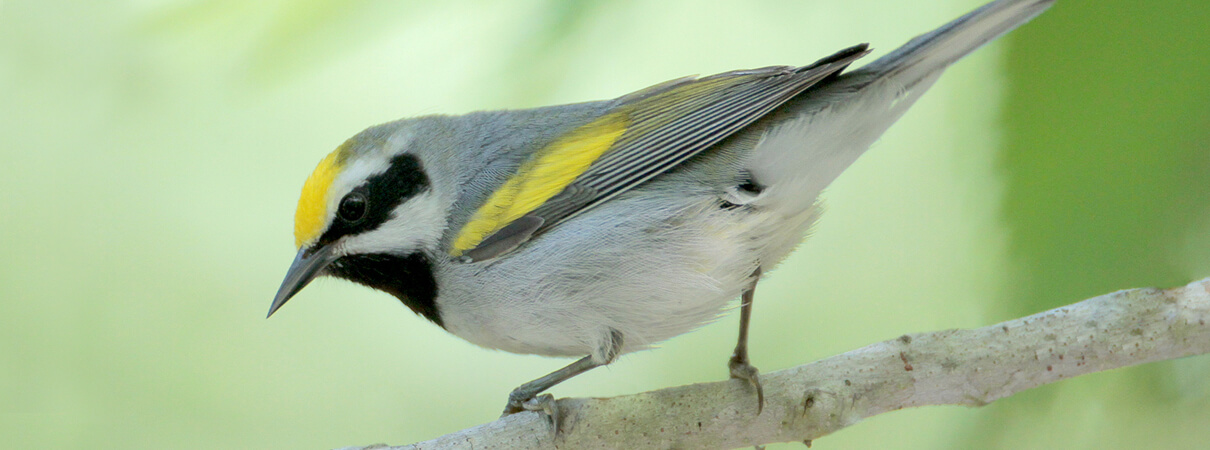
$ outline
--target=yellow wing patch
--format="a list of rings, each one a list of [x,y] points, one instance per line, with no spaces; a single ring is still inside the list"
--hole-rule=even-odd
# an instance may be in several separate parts
[[[338,157],[346,146],[342,145],[324,158],[307,179],[304,184],[295,216],[295,244],[297,248],[318,238],[322,232],[326,221],[327,201],[328,193],[336,176],[342,168],[343,158]]]
[[[574,130],[535,153],[520,169],[479,208],[469,222],[463,227],[454,243],[451,254],[456,257],[475,247],[484,239],[515,220],[534,210],[568,186],[615,143],[625,131],[630,121],[625,113],[619,112],[604,116]]]

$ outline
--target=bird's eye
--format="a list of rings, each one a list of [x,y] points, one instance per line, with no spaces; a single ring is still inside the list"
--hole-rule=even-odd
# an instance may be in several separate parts
[[[364,218],[367,208],[367,201],[364,195],[354,192],[343,198],[339,205],[337,213],[339,218],[349,223],[355,223]]]

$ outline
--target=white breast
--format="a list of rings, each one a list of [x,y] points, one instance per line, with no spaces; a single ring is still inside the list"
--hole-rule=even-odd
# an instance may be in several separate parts
[[[622,332],[625,352],[642,349],[710,322],[751,283],[750,277],[760,260],[771,267],[798,243],[814,215],[808,211],[788,219],[770,211],[720,208],[718,191],[701,187],[699,192],[688,192],[679,180],[659,180],[641,189],[615,199],[556,228],[506,257],[482,263],[464,264],[451,262],[438,264],[439,308],[447,330],[479,346],[519,353],[561,356],[603,355],[612,329]]]

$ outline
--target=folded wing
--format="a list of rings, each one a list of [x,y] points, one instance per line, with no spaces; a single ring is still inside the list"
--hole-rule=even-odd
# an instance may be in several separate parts
[[[813,85],[839,72],[869,51],[865,44],[840,51],[809,66],[797,68],[783,66],[725,73],[699,79],[686,78],[668,82],[619,98],[609,113],[576,129],[537,152],[500,188],[482,205],[456,238],[452,254],[468,261],[483,261],[506,253],[564,221],[667,171],[752,123]]]

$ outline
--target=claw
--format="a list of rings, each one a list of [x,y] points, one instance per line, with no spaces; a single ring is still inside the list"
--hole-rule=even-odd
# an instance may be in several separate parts
[[[522,405],[526,410],[543,412],[550,421],[552,434],[557,435],[560,427],[561,421],[560,411],[556,402],[552,394],[544,394],[531,399]]]
[[[561,382],[593,368],[606,364],[597,362],[590,355],[584,357],[569,365],[547,375],[520,386],[511,392],[502,417],[524,411],[544,411],[551,422],[553,435],[557,437],[560,424],[560,416],[558,407],[552,395],[548,394],[538,394]],[[619,332],[612,331],[614,347],[621,349],[621,336]]]
[[[524,411],[532,411],[544,413],[550,422],[552,435],[557,435],[561,421],[560,410],[552,394],[544,394],[526,399],[519,398],[517,390],[509,395],[509,400],[501,417],[505,417],[509,415]]]
[[[763,392],[763,388],[759,378],[759,370],[744,359],[733,356],[729,362],[729,366],[731,378],[744,380],[750,383],[756,390],[758,401],[758,416],[763,410],[764,399]]]

